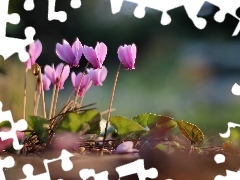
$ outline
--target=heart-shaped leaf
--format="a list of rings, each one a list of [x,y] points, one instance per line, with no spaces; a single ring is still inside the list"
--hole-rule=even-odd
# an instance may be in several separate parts
[[[197,126],[193,124],[182,120],[178,120],[177,123],[178,126],[180,130],[184,137],[190,141],[192,145],[193,144],[199,144],[197,145],[201,144],[204,138],[204,134],[203,133]]]
[[[57,128],[57,131],[64,131],[77,132],[81,131],[85,133],[98,134],[100,133],[100,128],[101,114],[96,110],[87,110],[82,113],[78,114],[80,113],[70,112],[65,114],[63,118],[59,124]]]
[[[132,133],[143,132],[147,131],[138,123],[132,120],[126,118],[122,116],[114,116],[110,118],[110,122],[112,126],[116,129],[121,138],[123,138],[127,136]]]
[[[29,117],[28,115],[28,123],[30,127],[31,128],[32,128],[38,137],[38,138],[41,144],[42,143],[47,143],[48,141],[48,134],[49,120],[48,120],[44,118],[43,117],[30,115]]]
[[[176,127],[176,123],[177,122],[173,121],[173,118],[166,116],[159,115],[148,113],[143,113],[145,114],[141,114],[136,117],[133,118],[133,121],[138,122],[141,126],[146,127],[146,126],[151,129],[158,127],[158,130],[164,130]]]

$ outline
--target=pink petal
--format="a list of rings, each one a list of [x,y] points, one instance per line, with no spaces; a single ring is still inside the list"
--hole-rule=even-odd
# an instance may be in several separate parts
[[[133,42],[131,50],[133,60],[134,59],[135,61],[136,57],[137,49],[136,50],[136,46]]]
[[[50,80],[54,85],[56,81],[55,74],[55,69],[53,64],[52,67],[48,65],[47,64],[44,68],[44,72],[45,74]]]
[[[56,70],[56,74],[57,78],[60,78],[61,72],[62,74],[64,64],[62,63],[61,63],[57,65]]]
[[[97,43],[95,50],[97,55],[98,60],[101,62],[102,65],[106,57],[107,53],[107,47],[104,43],[100,42],[102,43]]]
[[[118,57],[121,63],[125,66],[126,66],[126,63],[124,50],[125,50],[125,46],[123,47],[124,46],[120,46],[118,49],[118,53],[117,51],[118,55]]]
[[[34,43],[30,44],[29,51],[29,55],[30,53],[31,58],[34,62],[34,63],[32,62],[34,64],[37,58],[39,57],[42,51],[42,45],[40,41],[38,40],[37,39]]]
[[[100,77],[100,81],[102,82],[106,79],[107,73],[108,72],[106,67],[104,65],[101,70]]]
[[[83,47],[81,43],[77,37],[76,40],[72,46],[72,50],[75,56],[75,59],[74,64],[77,65],[79,64],[79,61],[82,55],[83,51]]]
[[[83,52],[84,55],[87,60],[92,64],[94,68],[98,67],[98,63],[99,65],[97,58],[97,56],[95,50],[91,47],[87,47],[89,46],[84,45]]]
[[[26,61],[25,64],[25,65],[27,69],[31,69],[32,65],[31,59],[30,59]]]
[[[64,61],[70,64],[72,64],[75,58],[74,53],[73,55],[72,49],[68,42],[65,40],[63,40],[63,45],[62,49],[64,54],[65,60]]]
[[[76,85],[76,75],[73,71],[71,74],[71,79],[74,89]]]
[[[59,58],[64,61],[65,61],[66,58],[65,57],[63,50],[63,45],[62,45],[58,43],[56,45],[56,53]]]
[[[82,75],[81,71],[79,74],[78,72],[78,74],[75,81],[76,88],[79,88],[78,87],[81,81]],[[84,74],[83,79],[81,85],[80,89],[83,85],[84,83],[84,76],[85,76]],[[77,90],[78,89],[76,89],[76,90]]]
[[[70,68],[69,65],[65,65],[64,68],[63,73],[62,71],[61,84],[61,90],[63,87],[63,85],[68,77],[70,72]]]
[[[51,82],[49,78],[44,74],[42,75],[43,87],[44,92],[46,90],[50,90],[50,88],[49,88],[51,84]]]
[[[125,51],[124,51],[127,67],[127,68],[131,69],[133,62],[131,50],[131,46],[129,45],[125,47]]]

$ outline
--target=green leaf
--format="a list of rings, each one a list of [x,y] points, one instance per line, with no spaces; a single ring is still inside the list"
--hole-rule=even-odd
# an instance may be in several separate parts
[[[7,121],[3,121],[0,123],[0,127],[9,127],[10,128],[11,127],[11,123],[10,122],[6,120]]]
[[[146,131],[140,124],[134,121],[121,116],[114,116],[110,118],[110,122],[112,126],[116,129],[121,138],[125,137],[130,134],[133,133],[139,132],[143,132]]]
[[[141,114],[136,117],[133,118],[133,121],[138,122],[141,126],[146,127],[146,126],[150,128],[151,129],[155,127],[158,127],[159,130],[161,130],[161,128],[166,128],[168,129],[176,127],[176,122],[172,120],[174,119],[172,118],[167,116],[163,116],[149,113],[143,113],[145,114]]]
[[[204,138],[204,134],[203,133],[197,126],[193,124],[182,120],[178,120],[177,123],[178,126],[183,136],[191,142],[191,144],[193,144],[197,143],[199,145],[201,144]]]
[[[30,115],[29,117],[28,115],[28,122],[29,126],[33,129],[38,137],[38,138],[41,144],[42,143],[47,143],[48,141],[48,134],[49,120],[48,120],[44,118],[43,117]]]
[[[99,134],[100,132],[100,128],[101,114],[96,110],[88,110],[84,112],[79,114],[74,112],[70,112],[65,114],[63,118],[59,124],[57,128],[58,131],[63,131],[78,132],[80,131],[91,134]]]

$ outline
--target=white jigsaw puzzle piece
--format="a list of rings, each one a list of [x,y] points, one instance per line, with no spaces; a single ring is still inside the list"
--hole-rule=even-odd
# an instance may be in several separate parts
[[[171,22],[171,18],[167,12],[170,10],[177,8],[181,6],[185,6],[184,7],[188,16],[193,22],[195,26],[199,29],[202,29],[206,27],[207,21],[203,18],[197,16],[200,10],[204,3],[204,2],[208,2],[220,8],[220,11],[215,14],[214,19],[218,22],[223,22],[227,13],[232,15],[234,17],[239,20],[239,22],[233,34],[233,36],[235,36],[239,33],[240,29],[240,18],[236,15],[236,11],[240,6],[240,1],[232,0],[227,1],[225,0],[190,0],[157,0],[159,1],[153,0],[110,0],[111,4],[112,12],[114,14],[118,13],[121,9],[123,2],[126,1],[138,4],[134,12],[134,15],[138,18],[143,18],[145,15],[145,8],[147,7],[155,10],[162,11],[161,24],[163,25],[167,25]]]
[[[0,3],[0,51],[0,55],[2,55],[5,60],[15,53],[18,53],[19,55],[20,60],[23,62],[27,61],[29,58],[29,54],[26,52],[25,47],[33,42],[34,42],[33,37],[35,34],[35,29],[31,27],[29,27],[25,28],[25,33],[26,39],[20,39],[16,38],[6,37],[6,25],[8,22],[12,24],[18,24],[20,20],[20,16],[16,13],[12,14],[8,14],[8,12],[9,0],[1,0]]]
[[[108,171],[104,171],[96,174],[94,169],[83,169],[79,171],[79,174],[82,180],[86,180],[91,177],[95,178],[93,179],[96,180],[108,180],[108,173],[109,175]]]
[[[65,150],[62,150],[61,154],[58,158],[50,159],[52,160],[44,159],[43,163],[46,170],[46,171],[47,172],[36,175],[33,175],[33,166],[30,164],[25,164],[22,169],[24,174],[26,175],[26,178],[21,180],[50,180],[50,175],[49,171],[48,164],[56,161],[61,160],[61,165],[63,170],[65,171],[69,171],[73,168],[73,164],[71,160],[69,159],[74,155]]]
[[[0,180],[6,180],[6,178],[4,174],[3,168],[10,168],[14,166],[15,164],[15,162],[12,156],[8,156],[4,158],[3,159],[0,155]]]
[[[228,170],[226,170],[226,176],[218,175],[213,179],[216,180],[239,180],[240,176],[240,170],[236,172]]]
[[[8,132],[0,131],[0,137],[3,141],[4,140],[12,138],[13,140],[13,148],[16,150],[20,150],[23,146],[24,145],[20,145],[18,139],[16,132],[17,131],[22,131],[26,130],[28,125],[27,124],[26,120],[22,119],[16,122],[13,121],[12,114],[10,110],[2,112],[2,102],[0,102],[0,123],[4,121],[9,121],[11,124],[11,130],[7,131]]]
[[[117,171],[119,175],[119,179],[123,177],[128,176],[133,174],[137,174],[139,180],[146,180],[146,178],[154,179],[155,178],[158,176],[158,172],[156,168],[151,168],[147,170],[145,169],[144,165],[144,161],[143,159],[139,159],[135,161],[118,167],[117,166],[116,171]]]

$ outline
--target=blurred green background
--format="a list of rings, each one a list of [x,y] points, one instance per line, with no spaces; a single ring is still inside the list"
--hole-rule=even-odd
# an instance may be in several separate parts
[[[181,119],[198,125],[205,134],[211,135],[226,132],[228,121],[240,123],[240,97],[234,96],[231,92],[232,85],[236,82],[240,84],[240,43],[239,34],[236,38],[231,36],[238,22],[233,16],[227,15],[224,23],[217,23],[213,17],[218,8],[206,3],[198,14],[207,19],[208,23],[204,30],[197,29],[188,17],[184,8],[182,7],[169,11],[172,21],[168,26],[160,25],[161,12],[146,8],[146,16],[140,20],[134,16],[133,12],[137,5],[129,2],[124,2],[120,12],[113,16],[109,0],[83,0],[80,9],[73,9],[70,5],[70,0],[56,1],[56,11],[65,11],[68,15],[65,24],[58,21],[47,21],[48,0],[35,1],[35,10],[27,12],[23,8],[24,0],[10,0],[10,13],[19,13],[22,21],[17,25],[7,24],[7,36],[20,38],[24,38],[24,29],[29,25],[36,29],[35,39],[39,39],[43,45],[43,51],[37,61],[42,68],[47,64],[57,64],[62,61],[55,55],[55,47],[57,42],[61,43],[65,38],[71,45],[78,36],[82,44],[95,47],[97,42],[104,42],[108,48],[108,53],[104,64],[108,70],[108,75],[102,87],[91,87],[82,104],[97,103],[96,107],[101,111],[108,109],[112,87],[119,61],[117,55],[117,50],[120,45],[136,43],[137,49],[136,70],[126,71],[122,68],[119,77],[113,105],[116,110],[112,115],[121,115],[131,118],[141,113],[147,112],[170,115],[177,120]],[[11,109],[15,118],[19,120],[22,116],[24,69],[24,64],[20,62],[16,53],[6,61],[0,60],[1,73],[0,77],[1,89],[0,99],[4,105],[4,109]],[[27,114],[31,114],[33,110],[33,93],[35,86],[35,77],[29,72],[28,77],[28,103]],[[59,96],[58,109],[62,108],[72,87],[70,76]],[[80,68],[72,70],[76,72],[82,71],[87,62],[83,55]],[[46,102],[49,109],[52,90],[46,93]]]

